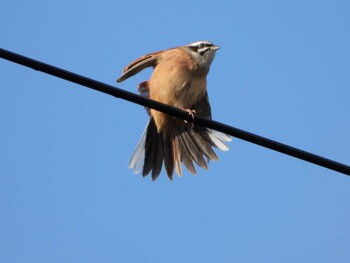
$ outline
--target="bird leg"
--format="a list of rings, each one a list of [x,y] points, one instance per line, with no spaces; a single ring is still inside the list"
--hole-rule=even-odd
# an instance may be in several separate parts
[[[194,114],[196,113],[196,110],[186,109],[183,110],[189,113],[188,114],[192,117],[193,122],[194,120],[194,116],[195,118]],[[193,129],[194,128],[194,124],[192,121],[192,125],[191,128]],[[188,123],[188,121],[186,120],[183,121],[186,123]]]

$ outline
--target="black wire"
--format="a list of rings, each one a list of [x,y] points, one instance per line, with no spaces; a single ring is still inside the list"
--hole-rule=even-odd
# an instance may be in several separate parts
[[[237,128],[230,126],[211,120],[205,119],[198,117],[192,118],[187,112],[179,109],[138,95],[115,87],[59,68],[47,64],[0,48],[0,57],[2,58],[34,69],[87,87],[113,96],[122,99],[157,110],[188,121],[228,134],[240,139],[268,148],[303,160],[350,176],[350,166],[304,151],[258,135],[253,134]]]

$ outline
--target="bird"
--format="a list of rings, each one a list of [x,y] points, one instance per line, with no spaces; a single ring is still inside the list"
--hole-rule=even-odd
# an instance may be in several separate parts
[[[207,78],[212,62],[219,47],[208,41],[197,41],[186,45],[159,51],[144,55],[130,63],[125,67],[117,81],[119,83],[133,76],[148,67],[152,67],[153,71],[149,80],[141,82],[137,87],[140,95],[187,111],[193,118],[197,116],[208,119],[212,119],[207,87]],[[229,135],[188,122],[153,109],[145,108],[150,118],[131,158],[128,166],[136,174],[142,171],[144,177],[151,173],[152,181],[156,180],[161,172],[163,164],[168,177],[173,180],[174,169],[178,176],[182,176],[182,163],[193,176],[197,174],[194,163],[204,169],[208,169],[209,161],[219,159],[212,147],[225,151],[229,149],[226,143],[232,140]]]

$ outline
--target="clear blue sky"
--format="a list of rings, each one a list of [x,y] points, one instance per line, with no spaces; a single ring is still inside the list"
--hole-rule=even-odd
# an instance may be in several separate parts
[[[200,170],[195,178],[187,172],[170,182],[163,172],[156,182],[133,173],[126,166],[148,119],[142,107],[90,90],[86,88],[0,59],[0,262],[69,262],[202,262],[350,262],[350,178],[346,176],[237,139],[230,142],[230,152],[219,152],[220,161],[211,163],[208,171]],[[3,1],[0,12],[0,47],[13,51],[112,85],[125,65],[142,54],[205,39],[220,46],[207,81],[215,120],[342,162],[350,164],[350,1],[148,1]],[[135,92],[138,83],[148,78],[150,70],[117,86]]]

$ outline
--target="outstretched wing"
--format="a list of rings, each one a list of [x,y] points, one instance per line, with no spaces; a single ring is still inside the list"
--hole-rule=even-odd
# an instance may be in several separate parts
[[[121,82],[134,75],[138,73],[144,69],[148,67],[155,67],[157,64],[157,60],[159,56],[163,51],[157,51],[159,52],[154,52],[143,56],[137,59],[129,64],[123,69],[123,73],[117,80],[117,82]]]

